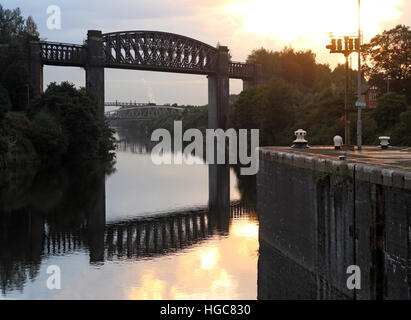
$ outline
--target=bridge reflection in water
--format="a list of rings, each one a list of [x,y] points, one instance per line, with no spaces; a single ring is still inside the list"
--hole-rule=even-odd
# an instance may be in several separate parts
[[[96,283],[93,279],[99,274],[97,270],[112,272],[113,281],[122,280],[128,286],[140,287],[142,283],[136,283],[135,274],[142,276],[152,269],[151,264],[156,263],[156,273],[168,272],[170,260],[174,261],[174,276],[166,277],[168,285],[184,286],[192,294],[202,286],[222,278],[236,280],[225,284],[234,292],[241,289],[241,297],[256,297],[256,280],[258,224],[255,209],[238,201],[231,202],[229,196],[230,182],[228,165],[209,171],[210,192],[217,188],[214,193],[224,196],[210,198],[210,205],[186,207],[169,211],[139,213],[133,217],[111,214],[113,197],[118,197],[112,184],[106,182],[106,172],[93,165],[78,172],[66,171],[36,173],[31,177],[13,177],[14,181],[20,180],[21,184],[0,193],[0,297],[13,298],[29,297],[33,289],[37,298],[53,298],[53,292],[43,291],[48,264],[61,264],[65,276],[65,289],[85,282],[90,289],[83,293],[76,291],[75,296],[124,298],[124,292],[112,287],[109,281]],[[119,152],[118,169],[125,164],[120,161],[132,153],[147,154],[151,149],[150,144],[132,135],[128,130],[126,135],[117,129],[120,142],[116,145]],[[179,261],[184,261],[186,266],[203,270],[200,278],[198,271],[183,278],[191,281],[174,280],[177,273],[187,273]],[[133,276],[127,277],[114,272],[118,266],[127,271],[133,270]],[[73,298],[73,292],[61,290],[62,298]],[[204,297],[212,298],[211,290],[202,288]],[[131,202],[130,211],[139,206],[137,199]],[[80,278],[77,272],[86,273],[90,278],[86,280]],[[207,181],[203,175],[195,175],[196,180],[201,178],[200,185]],[[218,183],[214,180],[220,175],[226,177]],[[229,293],[223,291],[220,297],[229,298]],[[106,200],[106,185],[110,194]],[[197,260],[201,252],[201,267]],[[133,159],[137,165],[141,164],[137,158]],[[242,261],[238,266],[232,261]],[[244,271],[248,276],[243,279]],[[140,271],[134,271],[137,265]],[[212,275],[207,272],[217,273]]]
[[[172,212],[144,218],[114,222],[105,225],[97,215],[88,219],[85,225],[76,230],[70,231],[64,231],[54,230],[53,226],[46,224],[47,231],[44,237],[44,254],[51,255],[72,253],[85,248],[89,249],[91,263],[127,259],[140,259],[175,253],[180,250],[193,246],[217,234],[222,235],[228,234],[229,228],[229,222],[231,218],[242,218],[254,214],[254,210],[243,207],[240,202],[231,203],[229,212],[223,213],[212,212],[206,209],[200,209]]]

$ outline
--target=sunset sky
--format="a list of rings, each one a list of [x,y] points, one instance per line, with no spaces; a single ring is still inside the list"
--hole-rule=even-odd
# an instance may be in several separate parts
[[[37,23],[42,38],[52,41],[80,43],[85,39],[88,29],[96,29],[108,32],[127,30],[151,30],[171,32],[188,36],[215,46],[218,42],[229,47],[233,60],[244,61],[252,49],[262,47],[274,50],[280,50],[285,46],[290,46],[296,49],[312,49],[317,55],[318,61],[334,66],[342,59],[337,55],[330,55],[325,48],[331,31],[336,35],[355,34],[357,27],[357,0],[194,0],[74,0],[17,0],[2,0],[2,5],[6,8],[20,7],[24,16],[32,15]],[[106,100],[136,100],[140,102],[152,101],[159,103],[207,104],[207,79],[203,76],[196,76],[136,71],[114,70],[106,70]],[[362,0],[362,17],[365,42],[374,35],[397,24],[411,25],[411,0]],[[45,82],[69,80],[79,86],[84,86],[84,71],[78,68],[67,68],[45,67]],[[62,30],[48,30],[46,25],[47,17],[46,9],[50,5],[57,5],[61,8],[62,18]],[[242,82],[238,80],[230,81],[231,93],[239,93],[242,89]]]

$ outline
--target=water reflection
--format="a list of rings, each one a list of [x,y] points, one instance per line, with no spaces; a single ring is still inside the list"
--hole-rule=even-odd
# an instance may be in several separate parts
[[[258,222],[255,209],[241,204],[235,172],[228,167],[208,170],[206,165],[179,167],[153,166],[149,159],[150,144],[134,132],[118,130],[119,141],[116,172],[106,177],[106,170],[95,164],[76,170],[59,170],[29,174],[19,179],[13,177],[0,194],[0,275],[2,298],[49,299],[181,299],[185,298],[214,299],[255,299],[257,294]],[[62,274],[62,290],[51,291],[46,288],[47,267],[54,264],[60,266]]]

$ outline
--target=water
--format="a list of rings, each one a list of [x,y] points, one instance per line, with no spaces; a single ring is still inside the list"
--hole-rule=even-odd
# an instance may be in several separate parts
[[[117,132],[118,144],[116,170],[107,176],[95,166],[80,169],[75,171],[61,170],[42,173],[12,173],[12,184],[1,193],[0,206],[0,269],[1,299],[257,299],[258,224],[257,215],[249,200],[246,206],[240,201],[254,198],[247,181],[239,181],[234,171],[230,169],[230,206],[208,210],[209,180],[208,165],[153,165],[150,156],[150,142],[143,139],[134,130],[118,128]],[[47,267],[57,265],[61,271],[61,290],[51,290],[47,288]]]

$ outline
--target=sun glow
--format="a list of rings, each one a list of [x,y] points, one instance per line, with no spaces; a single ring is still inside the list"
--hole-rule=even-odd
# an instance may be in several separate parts
[[[244,0],[235,2],[227,6],[226,10],[230,14],[240,18],[245,31],[262,35],[272,35],[288,41],[303,39],[316,39],[328,37],[331,31],[336,35],[355,34],[357,28],[357,0],[351,0],[257,0]],[[365,37],[371,37],[380,32],[384,22],[394,20],[400,17],[401,13],[398,7],[402,4],[404,0],[361,0],[362,27]]]

